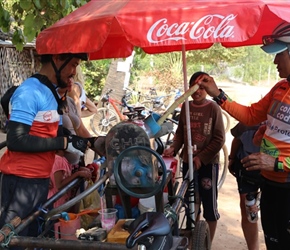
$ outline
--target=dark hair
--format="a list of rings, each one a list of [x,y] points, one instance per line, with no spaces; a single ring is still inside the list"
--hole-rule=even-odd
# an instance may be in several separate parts
[[[61,60],[64,61],[68,59],[69,58],[78,58],[82,60],[87,61],[88,59],[88,54],[86,53],[62,53],[64,54],[59,54]],[[45,55],[41,55],[41,63],[43,64],[47,63],[51,61],[52,55],[50,54],[43,54]]]
[[[194,83],[195,80],[201,75],[209,75],[207,73],[200,71],[196,72],[191,76],[191,77],[189,81],[189,86],[191,87]]]

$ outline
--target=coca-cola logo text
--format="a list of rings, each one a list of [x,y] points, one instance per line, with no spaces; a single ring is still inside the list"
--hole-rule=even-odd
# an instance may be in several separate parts
[[[234,34],[234,26],[229,23],[235,19],[237,15],[231,14],[227,16],[223,16],[218,14],[214,14],[212,15],[207,15],[201,18],[195,22],[184,22],[180,24],[176,23],[169,24],[167,18],[164,18],[157,21],[151,26],[147,34],[147,38],[150,43],[158,43],[163,42],[169,40],[173,40],[177,41],[182,40],[186,40],[187,35],[192,40],[201,38],[206,39],[210,37],[217,38],[231,38]],[[219,25],[215,26],[212,23],[217,19],[220,19]]]

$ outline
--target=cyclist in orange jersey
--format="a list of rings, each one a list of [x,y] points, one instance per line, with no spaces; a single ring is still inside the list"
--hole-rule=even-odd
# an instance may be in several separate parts
[[[275,54],[274,64],[276,64],[279,75],[282,79],[271,89],[265,97],[250,106],[244,106],[234,101],[221,90],[217,86],[213,78],[204,74],[195,81],[205,88],[208,94],[226,111],[232,116],[241,122],[249,126],[257,124],[267,120],[267,126],[260,147],[260,152],[251,154],[241,160],[242,164],[248,171],[261,170],[261,174],[263,178],[261,202],[261,219],[267,250],[283,250],[290,249],[290,23],[281,23],[274,31],[272,35],[263,37],[263,46],[261,47],[266,53]]]

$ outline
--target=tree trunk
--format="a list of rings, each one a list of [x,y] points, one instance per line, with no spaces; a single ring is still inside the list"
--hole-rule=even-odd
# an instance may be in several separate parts
[[[121,99],[125,92],[123,89],[124,87],[124,82],[126,74],[125,72],[121,71],[117,71],[118,63],[123,63],[125,62],[124,59],[116,59],[112,61],[107,77],[106,82],[102,91],[102,92],[101,96],[105,94],[106,93],[108,89],[113,89],[113,91],[110,95],[112,98],[117,100],[121,102]],[[99,109],[102,105],[102,102],[99,102],[97,106]]]

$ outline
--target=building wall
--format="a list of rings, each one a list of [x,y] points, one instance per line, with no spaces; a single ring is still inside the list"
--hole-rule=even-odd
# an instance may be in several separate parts
[[[11,43],[5,42],[0,42],[0,98],[7,90],[7,89],[14,85],[19,85],[27,78],[36,72],[40,69],[40,63],[39,59],[36,54],[36,52],[33,46],[29,46],[25,47],[22,51],[17,51],[16,48],[11,45]],[[6,117],[0,104],[0,128],[3,129],[6,122]]]

